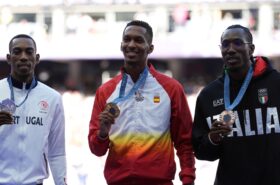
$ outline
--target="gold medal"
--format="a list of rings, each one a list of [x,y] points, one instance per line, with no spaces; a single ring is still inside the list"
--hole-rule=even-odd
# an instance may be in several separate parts
[[[105,107],[105,110],[109,112],[109,114],[115,118],[117,118],[118,117],[120,113],[120,109],[118,108],[117,104],[113,103],[107,103]]]
[[[223,122],[228,125],[230,126],[234,123],[236,118],[235,119],[235,115],[233,111],[229,110],[226,110],[222,112],[219,116],[219,121]]]

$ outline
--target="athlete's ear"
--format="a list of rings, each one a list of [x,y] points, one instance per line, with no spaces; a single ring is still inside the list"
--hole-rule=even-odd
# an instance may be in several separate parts
[[[11,65],[11,56],[12,55],[8,54],[6,56],[7,63],[10,65]]]
[[[151,54],[152,53],[154,49],[154,45],[152,43],[149,47],[149,49],[148,53]]]
[[[38,64],[40,61],[40,55],[38,54],[36,54],[36,63]]]
[[[250,44],[249,49],[249,54],[252,55],[253,55],[255,49],[255,45],[254,44]]]

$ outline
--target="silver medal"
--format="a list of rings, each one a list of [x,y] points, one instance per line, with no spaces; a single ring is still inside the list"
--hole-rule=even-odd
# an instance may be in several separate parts
[[[1,107],[1,111],[5,111],[10,113],[12,114],[14,113],[16,109],[16,105],[15,105],[14,101],[11,101],[13,100],[6,98],[8,99],[6,99],[1,102],[1,106],[0,107]]]

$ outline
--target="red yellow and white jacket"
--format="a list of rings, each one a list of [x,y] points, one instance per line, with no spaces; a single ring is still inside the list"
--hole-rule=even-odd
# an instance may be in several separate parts
[[[174,159],[174,146],[181,165],[180,178],[184,184],[193,182],[195,177],[194,159],[191,141],[192,120],[184,91],[181,85],[175,80],[156,71],[153,66],[149,65],[149,72],[144,86],[139,89],[139,93],[122,102],[118,103],[121,113],[111,128],[108,139],[105,140],[98,137],[99,125],[98,115],[104,110],[105,104],[111,102],[118,96],[122,78],[122,74],[120,74],[98,88],[96,95],[91,118],[88,138],[89,142],[89,146],[93,154],[100,156],[105,155],[109,149],[104,172],[107,183],[116,183],[130,177],[138,177],[159,180],[170,180],[174,179],[176,169],[176,165]],[[125,96],[130,90],[134,84],[129,75],[125,91]]]

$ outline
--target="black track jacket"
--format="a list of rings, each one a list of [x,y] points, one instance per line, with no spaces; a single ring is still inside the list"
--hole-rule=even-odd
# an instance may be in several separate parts
[[[231,134],[223,139],[222,143],[218,145],[214,145],[209,141],[208,136],[211,124],[225,108],[224,105],[224,77],[219,78],[208,85],[203,89],[197,98],[192,137],[193,146],[197,159],[212,161],[219,159],[219,164],[214,185],[280,185],[280,74],[270,66],[268,59],[264,57],[255,57],[254,72],[253,77],[240,103],[233,110],[237,118],[233,126],[233,130]],[[236,88],[230,86],[231,104],[237,95],[240,87]]]

